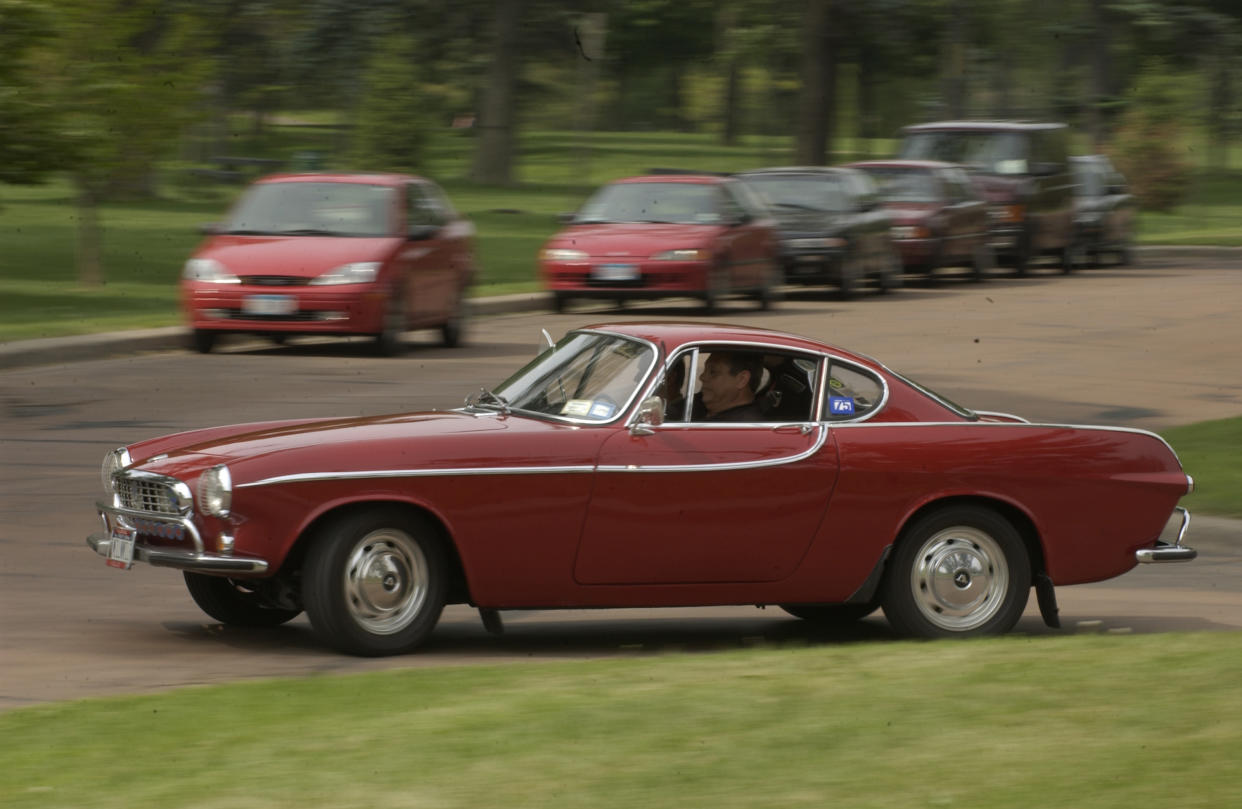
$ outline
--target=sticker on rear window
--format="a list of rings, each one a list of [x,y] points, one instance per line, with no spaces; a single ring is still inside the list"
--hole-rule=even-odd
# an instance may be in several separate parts
[[[855,415],[855,403],[853,398],[849,397],[831,396],[829,399],[829,405],[830,413],[834,415]]]

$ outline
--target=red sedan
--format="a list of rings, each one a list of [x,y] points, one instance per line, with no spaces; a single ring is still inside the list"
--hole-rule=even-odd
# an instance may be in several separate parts
[[[892,241],[898,248],[906,271],[922,273],[933,279],[938,268],[961,266],[968,267],[972,280],[983,280],[994,264],[994,254],[990,244],[991,222],[986,201],[979,195],[966,172],[959,166],[942,162],[917,160],[882,160],[849,164],[869,174],[878,186],[880,199],[892,218]]]
[[[440,187],[423,178],[396,174],[288,174],[268,177],[255,183],[240,199],[223,225],[212,227],[208,238],[185,265],[182,283],[183,306],[192,331],[194,348],[209,353],[222,333],[257,333],[282,338],[293,334],[368,335],[382,354],[396,353],[406,329],[438,328],[446,344],[455,345],[461,341],[467,289],[474,277],[473,226],[456,212]]]
[[[709,311],[715,310],[724,297],[738,292],[755,298],[764,309],[771,305],[780,274],[776,225],[753,194],[738,180],[725,176],[657,174],[620,180],[600,188],[567,222],[566,227],[552,237],[540,252],[540,270],[556,311],[561,311],[569,300],[590,298],[616,300],[691,296],[703,299]]]
[[[111,566],[127,570],[137,561],[182,570],[191,596],[213,618],[232,625],[277,625],[305,611],[324,642],[346,652],[373,655],[405,652],[428,638],[445,603],[471,603],[498,630],[500,609],[772,604],[810,622],[850,621],[880,608],[897,631],[920,637],[992,635],[1014,627],[1034,586],[1046,622],[1057,625],[1054,587],[1113,578],[1141,563],[1190,560],[1196,551],[1181,544],[1189,516],[1177,503],[1193,486],[1171,448],[1156,434],[1133,429],[1028,423],[1016,416],[967,410],[867,357],[799,336],[753,328],[632,322],[575,329],[493,389],[458,409],[375,417],[286,421],[212,428],[142,441],[108,452],[103,465],[102,531],[87,541]],[[1161,539],[1172,514],[1183,515],[1175,542]]]

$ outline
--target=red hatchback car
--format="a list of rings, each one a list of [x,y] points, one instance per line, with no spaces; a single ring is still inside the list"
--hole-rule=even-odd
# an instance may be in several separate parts
[[[892,159],[854,163],[849,165],[868,173],[878,186],[881,203],[889,212],[892,222],[891,239],[900,252],[905,270],[923,273],[932,278],[939,267],[967,266],[974,280],[983,280],[994,263],[994,253],[990,243],[991,223],[987,203],[977,191],[964,169],[956,165],[942,162]]]
[[[688,174],[655,174],[616,181],[599,189],[540,251],[540,266],[545,285],[551,291],[554,309],[559,312],[573,298],[636,299],[691,296],[701,298],[712,312],[727,294],[742,293],[753,296],[764,309],[770,305],[780,277],[777,228],[760,201],[738,180],[724,176]]]
[[[1134,429],[1029,423],[1018,416],[966,410],[868,357],[796,335],[739,326],[645,322],[575,328],[502,382],[459,409],[339,419],[304,419],[217,427],[138,441],[108,452],[102,465],[101,529],[87,542],[112,568],[127,569],[137,562],[183,570],[188,593],[205,612],[225,624],[274,627],[305,612],[324,641],[346,652],[373,655],[407,652],[429,637],[446,603],[472,603],[492,632],[501,630],[498,610],[772,604],[803,620],[828,625],[856,620],[879,608],[899,632],[924,638],[1001,634],[1015,625],[1034,586],[1045,621],[1057,626],[1054,587],[1113,578],[1138,564],[1192,560],[1197,552],[1181,543],[1190,517],[1177,503],[1193,486],[1170,446],[1157,435]]]
[[[400,349],[402,333],[411,328],[438,328],[446,345],[457,345],[461,341],[467,290],[474,277],[473,225],[457,213],[439,186],[423,178],[396,174],[284,174],[258,180],[238,201],[224,224],[209,228],[209,236],[185,265],[182,283],[183,306],[192,331],[193,347],[207,353],[224,333],[259,333],[281,338],[295,334],[361,335],[373,336],[378,352],[389,355]]]

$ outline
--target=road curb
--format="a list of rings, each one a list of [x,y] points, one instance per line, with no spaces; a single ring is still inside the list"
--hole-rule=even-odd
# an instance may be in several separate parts
[[[0,344],[0,370],[160,351],[180,350],[188,346],[188,332],[183,326],[169,327],[6,342]],[[1151,246],[1136,248],[1138,267],[1170,261],[1202,261],[1242,269],[1242,248],[1209,246]],[[472,316],[483,316],[542,310],[549,307],[547,292],[532,292],[470,299]]]

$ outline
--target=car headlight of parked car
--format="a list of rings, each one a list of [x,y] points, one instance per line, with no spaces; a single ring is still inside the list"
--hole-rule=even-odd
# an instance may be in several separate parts
[[[101,482],[106,493],[110,495],[115,493],[113,478],[114,473],[130,465],[131,458],[126,448],[122,447],[110,451],[104,455],[101,470]]]
[[[309,281],[311,285],[363,284],[375,281],[381,266],[380,262],[355,262],[340,266]]]
[[[665,251],[651,256],[655,260],[686,261],[703,261],[710,260],[711,256],[711,251],[706,248],[686,248]]]
[[[574,249],[558,248],[546,248],[541,251],[541,258],[546,261],[552,262],[573,261],[583,261],[588,258],[588,254],[584,251]]]
[[[241,281],[237,276],[230,274],[220,262],[213,259],[193,258],[186,262],[183,272],[184,279],[203,282],[229,284],[237,284]]]
[[[200,477],[198,487],[198,496],[201,512],[214,517],[224,518],[229,515],[231,506],[232,482],[230,473],[226,465],[221,464],[212,467],[204,472]]]

